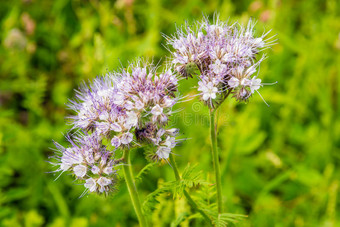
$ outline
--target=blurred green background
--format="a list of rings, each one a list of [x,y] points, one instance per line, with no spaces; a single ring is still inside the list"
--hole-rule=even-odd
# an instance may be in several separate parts
[[[233,100],[226,101],[219,112],[219,141],[223,186],[224,202],[227,212],[246,214],[250,216],[239,226],[340,226],[339,178],[340,174],[340,98],[340,6],[336,0],[315,0],[297,1],[293,0],[221,1],[178,0],[174,1],[158,0],[81,1],[59,0],[52,1],[36,0],[24,0],[0,1],[0,161],[0,226],[138,226],[124,181],[119,186],[116,194],[107,198],[94,195],[78,198],[85,188],[72,181],[74,177],[64,174],[55,182],[56,175],[46,173],[53,170],[47,160],[54,153],[52,139],[66,145],[63,136],[71,127],[65,123],[65,117],[71,113],[65,105],[81,82],[123,66],[139,55],[156,61],[165,60],[168,53],[164,47],[165,41],[161,34],[173,34],[177,25],[202,19],[202,14],[212,17],[214,12],[219,12],[221,18],[245,23],[251,16],[258,20],[257,28],[259,32],[272,29],[279,39],[279,44],[267,51],[269,58],[262,63],[260,77],[266,82],[278,81],[277,85],[263,87],[260,91],[263,97],[272,106],[268,108],[257,94],[246,104],[238,104]],[[190,138],[174,150],[181,172],[188,163],[198,163],[198,168],[209,182],[213,182],[209,143],[208,110],[195,99],[176,106],[183,111],[174,115],[173,124],[181,129],[182,138]],[[159,196],[160,203],[156,206],[151,218],[153,226],[176,226],[176,220],[182,220],[181,226],[204,226],[203,222],[194,218],[184,198],[173,200],[171,193]],[[170,165],[153,166],[138,185],[141,191],[142,200],[163,182],[175,180]],[[137,173],[146,163],[142,152],[135,152],[133,159]],[[182,80],[181,93],[185,96],[197,81],[193,80]],[[195,198],[208,193],[197,187],[190,192]]]

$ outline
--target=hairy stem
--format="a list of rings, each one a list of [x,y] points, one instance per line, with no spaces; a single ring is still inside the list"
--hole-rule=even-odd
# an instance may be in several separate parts
[[[211,220],[205,212],[201,209],[198,206],[186,190],[184,190],[184,194],[189,203],[194,210],[200,213],[210,226],[212,226]],[[177,166],[177,165],[174,158],[172,154],[171,153],[169,157],[170,159],[170,163],[172,166],[175,176],[176,180],[179,181],[181,180]]]
[[[129,149],[124,151],[124,155],[123,157],[126,163],[127,164],[123,165],[123,170],[125,179],[128,189],[132,202],[135,211],[137,215],[139,221],[140,227],[146,227],[148,226],[144,215],[142,211],[139,196],[135,185],[131,166],[130,157],[130,153]]]
[[[216,109],[210,109],[210,129],[211,145],[212,151],[213,161],[215,176],[216,185],[217,193],[217,199],[218,213],[222,213],[223,212],[222,201],[222,191],[221,180],[219,162],[219,157],[217,147],[217,131],[215,123],[216,111]]]

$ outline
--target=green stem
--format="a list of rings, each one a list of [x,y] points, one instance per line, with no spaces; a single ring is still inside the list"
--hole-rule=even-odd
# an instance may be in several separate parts
[[[128,189],[132,202],[135,211],[137,215],[139,221],[140,227],[146,227],[148,226],[144,215],[142,211],[138,193],[134,182],[133,177],[130,159],[129,150],[125,150],[124,152],[124,156],[123,156],[126,163],[123,167],[123,168],[125,179]]]
[[[211,220],[210,219],[206,213],[202,210],[198,208],[198,206],[186,190],[184,190],[184,194],[189,203],[192,207],[195,210],[201,214],[207,222],[208,223],[212,226]],[[170,163],[174,172],[176,180],[179,181],[181,180],[177,166],[177,165],[174,158],[172,154],[171,153],[169,157],[170,159]]]
[[[217,192],[217,199],[218,213],[222,213],[223,212],[222,201],[222,191],[221,180],[219,162],[219,157],[217,147],[217,131],[215,123],[216,109],[210,109],[210,130],[211,142],[213,161],[214,169],[215,173],[215,177]]]

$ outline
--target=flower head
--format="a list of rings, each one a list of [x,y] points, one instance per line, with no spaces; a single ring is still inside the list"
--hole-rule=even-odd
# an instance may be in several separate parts
[[[236,23],[230,24],[223,22],[216,18],[214,23],[210,23],[207,18],[197,24],[195,30],[191,27],[187,25],[181,29],[178,29],[177,33],[171,37],[166,37],[169,45],[173,46],[172,61],[177,72],[186,78],[194,74],[189,69],[195,68],[200,71],[199,75],[198,90],[203,101],[212,108],[231,93],[234,93],[234,97],[239,100],[246,100],[256,91],[262,86],[261,80],[251,76],[264,58],[263,57],[256,61],[258,53],[274,44],[276,40],[271,37],[267,38],[268,32],[256,37],[254,31],[255,23],[250,19],[246,27]]]
[[[171,150],[176,144],[175,136],[179,130],[165,128],[172,113],[172,108],[177,101],[176,95],[178,78],[171,70],[166,70],[160,74],[156,74],[156,68],[151,65],[138,63],[132,64],[127,68],[117,72],[107,73],[104,77],[98,78],[88,85],[84,84],[77,93],[76,98],[69,106],[75,111],[76,115],[70,117],[74,128],[82,131],[73,138],[66,136],[71,146],[66,148],[55,142],[59,152],[56,156],[57,162],[55,164],[60,172],[71,171],[77,179],[82,181],[89,192],[108,193],[114,186],[118,161],[115,161],[115,150],[119,149],[124,150],[144,145],[149,145],[156,160],[167,159]],[[109,145],[103,141],[110,141]]]
[[[95,185],[96,179],[103,177],[110,180],[110,183],[106,185],[100,193],[107,193],[113,189],[116,176],[116,170],[113,170],[115,161],[113,152],[108,151],[106,147],[102,143],[101,138],[97,134],[93,133],[90,135],[86,133],[79,133],[72,139],[69,135],[67,138],[71,146],[66,148],[55,142],[58,152],[55,157],[58,162],[54,164],[58,167],[57,171],[70,171],[78,179],[84,181],[84,186],[91,192],[97,191],[98,188]],[[113,171],[107,171],[107,169],[111,169]]]

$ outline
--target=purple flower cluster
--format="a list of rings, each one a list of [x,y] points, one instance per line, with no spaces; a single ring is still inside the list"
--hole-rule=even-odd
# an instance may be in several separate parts
[[[165,129],[172,112],[172,108],[177,101],[175,94],[178,80],[175,74],[169,69],[157,76],[156,68],[151,65],[142,65],[138,63],[130,66],[125,70],[106,74],[104,77],[95,79],[88,87],[85,83],[78,92],[77,90],[76,100],[70,102],[70,108],[75,111],[76,115],[70,117],[75,129],[79,129],[84,133],[78,133],[74,140],[68,137],[71,147],[65,148],[56,143],[57,148],[61,153],[57,158],[58,171],[72,171],[77,178],[85,181],[84,185],[91,192],[107,192],[112,188],[116,174],[115,166],[120,160],[114,160],[114,150],[124,150],[145,145],[152,146],[151,156],[154,160],[167,159],[171,151],[177,144],[175,137],[178,133],[178,129]],[[106,145],[104,141],[109,141]]]
[[[273,45],[275,41],[272,37],[266,38],[269,32],[263,34],[259,37],[254,36],[254,28],[255,24],[251,19],[246,27],[236,24],[229,25],[216,19],[215,23],[211,24],[206,18],[203,22],[197,24],[197,29],[193,29],[187,25],[184,29],[178,29],[177,33],[171,37],[167,37],[168,42],[174,49],[172,62],[175,66],[176,71],[185,78],[190,77],[194,74],[199,74],[198,90],[203,101],[211,107],[218,103],[231,93],[232,93],[237,100],[246,100],[263,85],[260,80],[254,75],[258,67],[265,57],[263,56],[258,60],[256,60],[259,52]]]
[[[66,148],[55,142],[55,144],[59,152],[56,157],[61,162],[57,163],[58,167],[57,171],[65,172],[66,171],[72,171],[77,179],[85,181],[84,186],[91,192],[98,192],[100,193],[107,192],[113,189],[114,184],[116,177],[116,171],[113,166],[117,162],[113,159],[114,153],[109,151],[108,151],[106,147],[102,145],[101,138],[96,134],[79,133],[72,139],[68,135],[67,138],[71,146]]]

